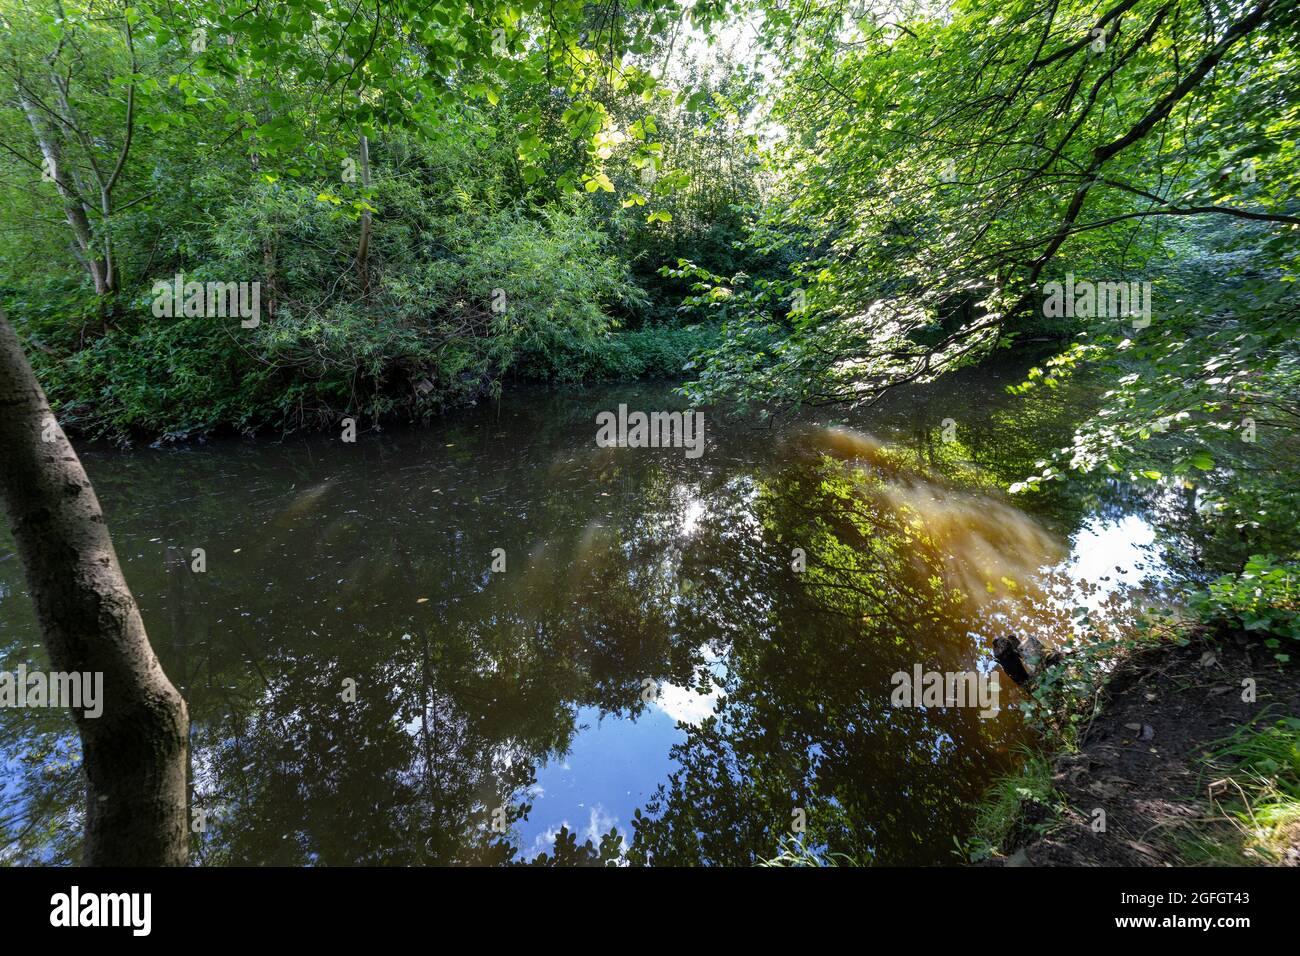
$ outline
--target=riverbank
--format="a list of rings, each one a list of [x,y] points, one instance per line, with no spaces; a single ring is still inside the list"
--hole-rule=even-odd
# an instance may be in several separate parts
[[[303,329],[289,321],[267,322],[236,337],[219,324],[198,318],[170,323],[124,323],[87,342],[43,343],[40,330],[18,320],[17,329],[63,429],[74,438],[111,441],[120,445],[176,442],[222,435],[283,434],[337,429],[344,418],[355,418],[358,428],[401,423],[425,425],[454,410],[498,399],[513,384],[530,383],[566,385],[682,379],[692,357],[713,342],[717,329],[708,325],[660,325],[505,346],[482,337],[457,345],[438,330],[385,316],[371,321]]]
[[[1300,865],[1300,667],[1277,659],[1258,637],[1241,629],[1223,632],[1198,624],[1124,657],[1092,704],[1092,716],[1075,742],[1046,742],[1019,771],[995,784],[980,812],[980,831],[967,846],[975,862],[996,866]]]

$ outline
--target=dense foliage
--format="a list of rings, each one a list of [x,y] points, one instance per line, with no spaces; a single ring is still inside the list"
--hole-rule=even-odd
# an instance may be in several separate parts
[[[1010,487],[1018,493],[1079,472],[1123,476],[1180,505],[1189,497],[1208,537],[1188,553],[1192,564],[1238,568],[1253,551],[1284,553],[1296,548],[1297,492],[1292,466],[1300,454],[1300,303],[1295,284],[1300,258],[1300,186],[1295,173],[1300,146],[1300,14],[1295,3],[1119,2],[1099,5],[1026,0],[1010,4],[971,2],[863,16],[835,2],[766,9],[763,42],[781,68],[771,113],[786,134],[770,150],[774,186],[748,240],[756,251],[783,253],[791,268],[763,275],[727,273],[706,262],[681,261],[670,271],[694,286],[686,307],[721,320],[724,334],[705,354],[691,392],[701,399],[731,396],[775,408],[803,402],[872,401],[903,382],[928,381],[998,350],[1058,342],[1057,355],[1033,370],[1021,391],[1029,402],[1072,377],[1086,378],[1103,399],[1067,447]]]
[[[743,72],[691,66],[671,85],[650,72],[670,51],[665,34],[687,15],[672,2],[623,3],[616,18],[580,4],[429,5],[390,3],[367,10],[348,3],[264,3],[236,13],[221,4],[125,5],[97,0],[32,4],[5,1],[0,49],[0,184],[8,228],[0,238],[0,293],[65,424],[90,433],[177,437],[227,428],[320,426],[344,416],[421,418],[498,393],[509,375],[568,381],[605,377],[678,375],[708,333],[684,327],[675,310],[681,291],[657,274],[662,261],[690,254],[732,263],[758,169],[735,105],[749,95]],[[159,288],[193,282],[258,284],[258,317],[241,322],[207,309],[158,315]],[[704,6],[688,16],[697,28],[717,14]]]

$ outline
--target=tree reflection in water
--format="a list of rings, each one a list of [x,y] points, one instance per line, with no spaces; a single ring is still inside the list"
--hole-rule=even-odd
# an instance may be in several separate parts
[[[775,855],[797,808],[807,816],[807,844],[880,864],[946,862],[986,781],[1013,761],[1020,721],[1006,711],[982,721],[976,708],[891,708],[894,671],[989,669],[988,643],[1005,628],[1061,633],[1069,618],[1033,584],[1035,570],[1062,558],[1058,537],[1001,501],[993,488],[1038,449],[993,439],[1009,429],[995,401],[967,445],[935,445],[939,417],[922,405],[907,409],[886,446],[850,430],[791,426],[777,431],[713,430],[705,457],[691,462],[677,450],[595,449],[593,413],[627,398],[622,393],[516,401],[499,419],[486,412],[433,430],[359,442],[349,457],[325,440],[88,458],[128,576],[164,665],[187,697],[193,722],[192,803],[201,816],[193,858],[203,864],[429,864],[654,862],[749,864]],[[539,859],[523,833],[535,801],[538,767],[570,754],[585,711],[611,717],[632,741],[646,712],[645,683],[710,695],[712,716],[681,725],[660,792],[622,814],[622,829],[586,842],[566,828]],[[81,793],[70,726],[59,713],[0,713],[0,847],[6,861],[75,861]],[[11,669],[39,646],[15,561],[0,561],[1,661]],[[1083,510],[1073,501],[1051,517],[1058,531],[1078,525]],[[207,549],[207,573],[189,571],[190,548]],[[490,572],[492,549],[505,548],[506,572]],[[795,547],[806,553],[806,569],[791,567]],[[637,407],[664,407],[662,392]],[[1003,708],[1015,694],[1003,681]]]

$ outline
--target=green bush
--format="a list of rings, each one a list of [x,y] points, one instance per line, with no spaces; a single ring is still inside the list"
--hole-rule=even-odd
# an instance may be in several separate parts
[[[668,329],[608,337],[618,314],[643,302],[643,295],[588,214],[578,208],[461,210],[424,225],[416,247],[405,223],[376,223],[371,295],[339,294],[353,276],[317,249],[343,247],[357,225],[303,186],[257,188],[211,235],[214,258],[183,270],[187,280],[261,281],[263,248],[260,236],[276,222],[276,284],[261,287],[262,322],[245,330],[232,318],[154,318],[150,294],[117,302],[116,316],[82,343],[72,333],[67,313],[83,314],[80,326],[95,328],[100,321],[73,289],[24,291],[7,297],[22,336],[40,346],[32,351],[38,374],[63,422],[86,433],[122,437],[134,432],[176,438],[226,427],[242,431],[319,425],[342,414],[423,418],[500,392],[502,378],[512,375],[563,381],[678,373],[692,350],[693,335]]]
[[[1210,584],[1206,591],[1195,594],[1189,604],[1200,619],[1210,625],[1266,635],[1265,643],[1280,661],[1289,661],[1289,654],[1277,650],[1282,646],[1279,637],[1300,640],[1300,563],[1279,563],[1276,557],[1265,555],[1252,555],[1241,573],[1222,576]]]
[[[625,380],[643,378],[678,379],[684,376],[693,357],[711,344],[716,336],[716,328],[706,325],[694,325],[685,327],[654,326],[632,331],[612,331],[594,338],[565,344],[554,350],[526,352],[520,361],[520,374],[531,378],[568,383]]]

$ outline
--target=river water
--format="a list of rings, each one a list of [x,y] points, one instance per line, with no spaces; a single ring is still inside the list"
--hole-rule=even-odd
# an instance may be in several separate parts
[[[1021,370],[983,370],[899,394],[875,408],[766,422],[705,412],[705,453],[693,459],[681,448],[598,448],[595,421],[601,411],[683,408],[668,386],[508,393],[499,404],[450,417],[430,428],[269,440],[224,440],[178,448],[83,452],[128,579],[164,668],[190,704],[195,863],[300,865],[567,862],[616,857],[636,863],[753,864],[797,841],[861,864],[949,864],[990,778],[1014,765],[1023,735],[1015,688],[1002,679],[996,706],[912,706],[894,699],[897,673],[969,673],[988,690],[991,639],[1010,630],[1058,639],[1071,631],[1073,605],[1098,606],[1124,576],[1137,581],[1153,533],[1126,495],[1058,494],[1018,502],[999,490],[1068,438],[1075,405],[1063,398],[1011,399],[1001,388]],[[0,710],[0,862],[75,861],[82,813],[76,737],[62,711]],[[10,538],[0,535],[0,664],[42,666],[38,635]],[[1065,574],[1093,583],[1062,592]]]

